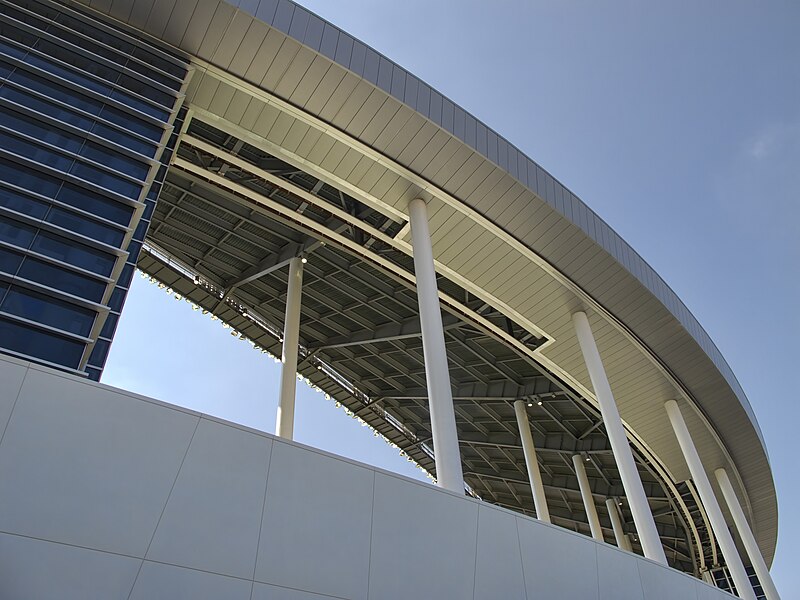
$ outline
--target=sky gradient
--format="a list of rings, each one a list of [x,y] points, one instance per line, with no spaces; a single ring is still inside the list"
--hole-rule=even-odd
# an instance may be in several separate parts
[[[405,67],[499,132],[560,180],[611,225],[662,276],[695,315],[725,356],[748,396],[766,439],[779,498],[779,541],[772,575],[784,599],[800,597],[799,549],[800,519],[790,500],[800,492],[800,473],[793,450],[799,414],[797,385],[800,290],[800,43],[796,31],[800,18],[800,4],[788,2],[639,3],[635,2],[425,2],[417,0],[381,5],[365,0],[308,1],[302,3]],[[233,337],[219,325],[137,277],[128,300],[102,381],[273,432],[279,367]],[[330,403],[301,385],[295,427],[296,440],[415,477],[420,471]]]

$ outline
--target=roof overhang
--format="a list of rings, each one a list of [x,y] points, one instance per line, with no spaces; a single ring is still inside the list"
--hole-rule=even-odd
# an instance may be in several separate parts
[[[212,0],[193,2],[130,0],[118,2],[95,1],[86,3],[191,55],[196,70],[187,92],[187,102],[198,115],[310,173],[396,221],[404,221],[407,202],[418,196],[428,200],[437,270],[545,341],[532,352],[541,364],[591,400],[593,396],[569,315],[576,310],[587,310],[621,414],[632,436],[654,455],[675,482],[690,476],[663,409],[664,401],[678,398],[707,472],[724,466],[732,475],[767,563],[771,562],[777,537],[777,504],[768,457],[758,426],[743,391],[716,347],[684,305],[655,272],[591,210],[550,175],[497,134],[406,71],[352,37],[290,2],[243,3],[240,8]],[[408,231],[401,231],[393,241],[410,254]]]

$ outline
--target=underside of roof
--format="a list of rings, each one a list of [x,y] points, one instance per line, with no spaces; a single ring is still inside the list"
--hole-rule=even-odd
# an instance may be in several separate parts
[[[706,469],[729,468],[767,563],[771,561],[777,536],[777,505],[768,459],[750,406],[724,359],[694,318],[658,275],[588,207],[507,141],[399,66],[290,1],[243,3],[238,8],[220,1],[129,0],[86,3],[186,53],[196,67],[185,98],[191,114],[161,195],[140,267],[269,352],[279,354],[286,274],[280,266],[297,253],[308,255],[301,327],[302,374],[399,447],[430,473],[433,465],[406,211],[407,201],[418,196],[428,201],[465,474],[473,493],[487,500],[526,511],[532,506],[511,401],[526,398],[556,523],[587,532],[569,456],[584,454],[597,498],[618,497],[622,492],[569,317],[573,310],[587,310],[671,563],[691,573],[719,562],[680,451],[663,413],[664,400],[679,399]]]

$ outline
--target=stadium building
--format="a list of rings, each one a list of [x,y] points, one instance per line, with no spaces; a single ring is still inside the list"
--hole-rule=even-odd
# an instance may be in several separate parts
[[[744,392],[713,342],[665,281],[590,208],[508,141],[397,64],[289,0],[94,0],[90,1],[0,0],[0,471],[0,589],[4,598],[696,598],[779,598],[768,572],[777,539],[777,501],[764,440]],[[135,269],[283,363],[276,437],[103,385],[99,381]],[[312,385],[430,474],[439,489],[293,443],[295,389],[299,380]]]

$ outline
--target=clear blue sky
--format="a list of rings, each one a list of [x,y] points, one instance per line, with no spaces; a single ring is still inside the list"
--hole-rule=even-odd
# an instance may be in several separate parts
[[[429,2],[417,0],[382,5],[366,0],[313,1],[303,4],[412,71],[506,137],[561,180],[618,231],[672,286],[719,346],[748,395],[766,438],[779,497],[780,534],[773,574],[784,599],[800,597],[799,549],[800,519],[792,499],[800,493],[796,439],[800,413],[796,380],[800,331],[800,44],[800,2],[578,2]],[[273,432],[278,380],[278,367],[210,320],[136,277],[106,370],[105,382]],[[412,465],[316,394],[301,385],[296,426],[297,440],[410,475],[420,475]]]

